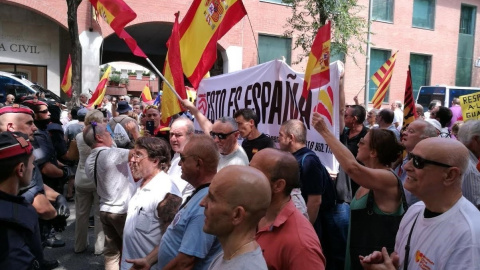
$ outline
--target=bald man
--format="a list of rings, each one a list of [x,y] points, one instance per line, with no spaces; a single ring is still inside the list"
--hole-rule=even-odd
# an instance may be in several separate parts
[[[223,250],[211,263],[209,270],[226,269],[268,269],[259,244],[255,240],[256,228],[260,219],[264,216],[271,201],[271,194],[270,183],[263,173],[257,169],[250,167],[239,165],[231,165],[219,171],[212,180],[207,196],[199,204],[205,208],[205,223],[203,228],[204,232],[217,236]]]
[[[375,252],[363,259],[362,265],[367,269],[403,269],[405,264],[411,269],[480,269],[480,213],[477,208],[462,195],[462,176],[467,168],[469,155],[468,150],[463,144],[455,140],[444,138],[429,138],[419,142],[409,155],[410,160],[405,166],[408,175],[404,187],[421,200],[409,208],[402,220],[397,234],[395,249],[397,253],[390,256],[384,252]],[[406,246],[411,246],[406,255]]]
[[[325,260],[319,240],[313,227],[308,220],[295,206],[290,196],[291,190],[299,185],[299,167],[297,161],[290,153],[271,148],[266,148],[256,153],[250,162],[250,166],[261,170],[269,180],[272,192],[272,199],[266,214],[260,221],[258,225],[258,230],[256,234],[256,239],[262,249],[267,265],[269,269],[287,269],[318,270],[325,269]]]

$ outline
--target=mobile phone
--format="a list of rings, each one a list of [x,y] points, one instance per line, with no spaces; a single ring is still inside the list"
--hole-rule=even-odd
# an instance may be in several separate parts
[[[146,121],[146,129],[152,136],[155,135],[154,132],[154,122],[153,120],[150,120]]]

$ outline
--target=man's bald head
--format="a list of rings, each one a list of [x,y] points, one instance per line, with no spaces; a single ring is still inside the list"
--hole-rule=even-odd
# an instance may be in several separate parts
[[[469,154],[468,150],[461,142],[447,138],[431,137],[433,138],[428,138],[419,142],[417,146],[423,150],[426,154],[425,159],[431,159],[459,168],[461,174],[465,173],[468,163],[469,159]]]
[[[205,208],[204,212],[206,217],[204,227],[204,231],[222,238],[236,232],[254,231],[260,219],[264,216],[271,201],[271,196],[270,183],[264,174],[260,171],[248,166],[232,165],[224,168],[216,174],[211,183],[208,194],[202,201],[200,205]]]
[[[250,162],[250,166],[262,171],[270,181],[272,185],[277,181],[281,179],[285,180],[285,187],[282,194],[288,197],[293,189],[299,187],[299,170],[298,163],[291,153],[272,148],[265,148],[255,154]]]

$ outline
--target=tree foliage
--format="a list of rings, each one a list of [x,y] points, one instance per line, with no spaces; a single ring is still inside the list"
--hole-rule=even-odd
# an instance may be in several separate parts
[[[294,40],[294,48],[302,47],[303,53],[299,55],[295,63],[301,62],[304,57],[308,57],[314,38],[319,28],[325,24],[328,19],[331,23],[332,29],[332,41],[331,46],[332,54],[337,54],[352,55],[356,52],[366,53],[363,47],[366,44],[365,35],[367,31],[367,20],[357,14],[365,7],[357,5],[357,0],[283,0],[283,3],[290,5],[292,9],[292,17],[287,19],[289,29],[284,34],[290,37],[298,33],[298,37]]]

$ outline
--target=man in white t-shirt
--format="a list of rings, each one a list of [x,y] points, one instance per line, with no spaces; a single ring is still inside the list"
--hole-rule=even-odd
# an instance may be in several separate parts
[[[103,123],[96,123],[87,126],[84,131],[83,136],[85,143],[93,149],[85,162],[85,171],[87,178],[94,181],[99,197],[100,213],[100,217],[105,235],[105,246],[104,250],[105,260],[105,269],[110,270],[119,269],[119,263],[122,246],[123,229],[125,224],[128,206],[129,201],[135,191],[136,187],[130,172],[128,164],[129,149],[111,148],[113,144],[113,140],[110,134],[107,130],[107,124]]]
[[[121,270],[127,270],[131,268],[133,264],[132,259],[142,258],[152,254],[155,258],[158,253],[158,246],[163,234],[173,219],[182,201],[181,197],[181,193],[165,171],[169,168],[170,156],[170,149],[166,141],[156,137],[140,137],[135,143],[135,147],[132,155],[130,159],[131,163],[131,169],[134,179],[141,179],[135,193],[129,201],[128,209],[123,238],[123,245],[121,265]]]
[[[190,111],[205,134],[210,134],[216,143],[219,150],[220,156],[218,167],[218,171],[229,165],[249,165],[249,160],[247,155],[243,148],[238,143],[238,139],[240,134],[238,130],[238,125],[234,118],[230,117],[220,117],[212,124],[208,118],[204,115],[187,99],[182,101],[182,105]]]
[[[405,264],[410,269],[480,269],[480,213],[477,208],[462,195],[462,176],[467,168],[469,156],[467,148],[460,142],[445,138],[429,138],[419,142],[410,154],[411,159],[405,166],[408,176],[404,186],[422,201],[415,204],[409,208],[402,220],[396,238],[395,252],[389,256],[384,248],[381,253],[377,251],[360,260],[365,269],[403,269]],[[405,248],[409,246],[409,250]]]
[[[180,159],[180,155],[183,151],[183,149],[188,140],[194,132],[194,126],[192,121],[186,117],[182,117],[175,119],[170,128],[169,137],[170,145],[172,149],[175,153],[171,161],[171,165],[168,171],[168,175],[172,178],[172,180],[176,185],[182,194],[182,198],[183,202],[193,193],[194,187],[188,183],[188,182],[181,178],[182,172],[181,166],[179,164]]]
[[[399,101],[395,101],[395,102],[391,104],[391,109],[394,113],[394,116],[393,123],[398,130],[399,130],[402,128],[403,124],[403,116],[402,103]]]

